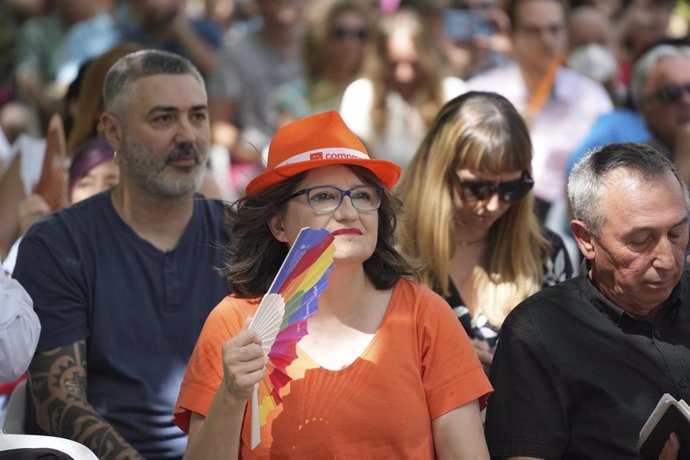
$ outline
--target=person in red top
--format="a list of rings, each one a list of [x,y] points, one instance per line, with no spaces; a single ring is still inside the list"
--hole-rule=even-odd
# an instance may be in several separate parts
[[[363,455],[379,458],[452,459],[489,458],[479,412],[491,388],[468,338],[442,298],[415,280],[415,268],[394,248],[395,217],[402,204],[390,191],[400,175],[400,168],[392,162],[370,159],[364,145],[347,127],[336,112],[324,112],[287,125],[277,132],[270,146],[267,170],[249,183],[245,195],[231,209],[228,220],[232,228],[228,262],[223,271],[234,294],[221,302],[208,317],[187,368],[175,410],[175,423],[190,435],[185,458],[351,458]],[[297,357],[287,369],[291,382],[281,390],[282,404],[268,413],[258,447],[250,448],[251,404],[246,404],[255,384],[265,378],[265,360],[258,335],[247,327],[252,316],[302,227],[326,228],[335,238],[334,266],[318,303],[318,312],[308,320],[308,334],[297,343]]]

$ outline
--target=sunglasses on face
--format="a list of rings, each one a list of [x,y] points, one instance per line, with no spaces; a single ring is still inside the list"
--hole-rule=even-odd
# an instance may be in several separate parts
[[[503,203],[510,204],[518,202],[532,189],[534,182],[530,175],[527,171],[523,171],[521,177],[515,180],[502,182],[497,184],[489,181],[481,180],[462,180],[454,174],[452,174],[459,186],[462,198],[469,203],[491,199],[490,198],[497,193],[499,198]]]
[[[681,85],[673,84],[669,84],[662,87],[658,90],[651,94],[656,100],[665,105],[672,105],[678,103],[683,97],[683,92],[690,93],[690,82],[687,82]]]
[[[341,40],[347,37],[352,37],[364,42],[368,36],[368,30],[365,28],[351,28],[340,26],[334,26],[329,32],[331,37]]]

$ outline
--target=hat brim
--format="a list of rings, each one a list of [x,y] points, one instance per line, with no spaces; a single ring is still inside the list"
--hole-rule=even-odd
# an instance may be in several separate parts
[[[283,181],[300,173],[313,169],[326,166],[341,165],[352,165],[362,167],[371,171],[386,188],[392,189],[399,179],[401,171],[400,167],[396,164],[387,160],[365,159],[340,159],[336,160],[328,159],[322,160],[314,160],[287,165],[265,171],[250,181],[246,187],[246,194],[254,194],[265,190]]]

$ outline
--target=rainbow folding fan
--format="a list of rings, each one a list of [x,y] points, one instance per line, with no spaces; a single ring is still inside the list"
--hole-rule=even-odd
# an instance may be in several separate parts
[[[255,448],[260,442],[260,427],[266,424],[269,412],[281,404],[280,390],[290,381],[286,369],[296,357],[296,346],[298,341],[307,334],[307,319],[316,313],[318,297],[326,287],[328,274],[332,268],[335,249],[333,236],[326,230],[304,227],[300,232],[281,266],[268,291],[264,296],[249,327],[257,332],[261,340],[264,353],[268,355],[266,370],[267,377],[255,385],[252,397],[251,424],[251,449]]]

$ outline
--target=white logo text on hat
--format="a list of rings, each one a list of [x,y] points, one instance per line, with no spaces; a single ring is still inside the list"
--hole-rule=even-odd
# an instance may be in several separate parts
[[[355,159],[370,159],[368,155],[360,151],[347,148],[323,148],[297,154],[287,159],[275,166],[276,167],[280,167],[295,163],[320,160],[332,160]]]

